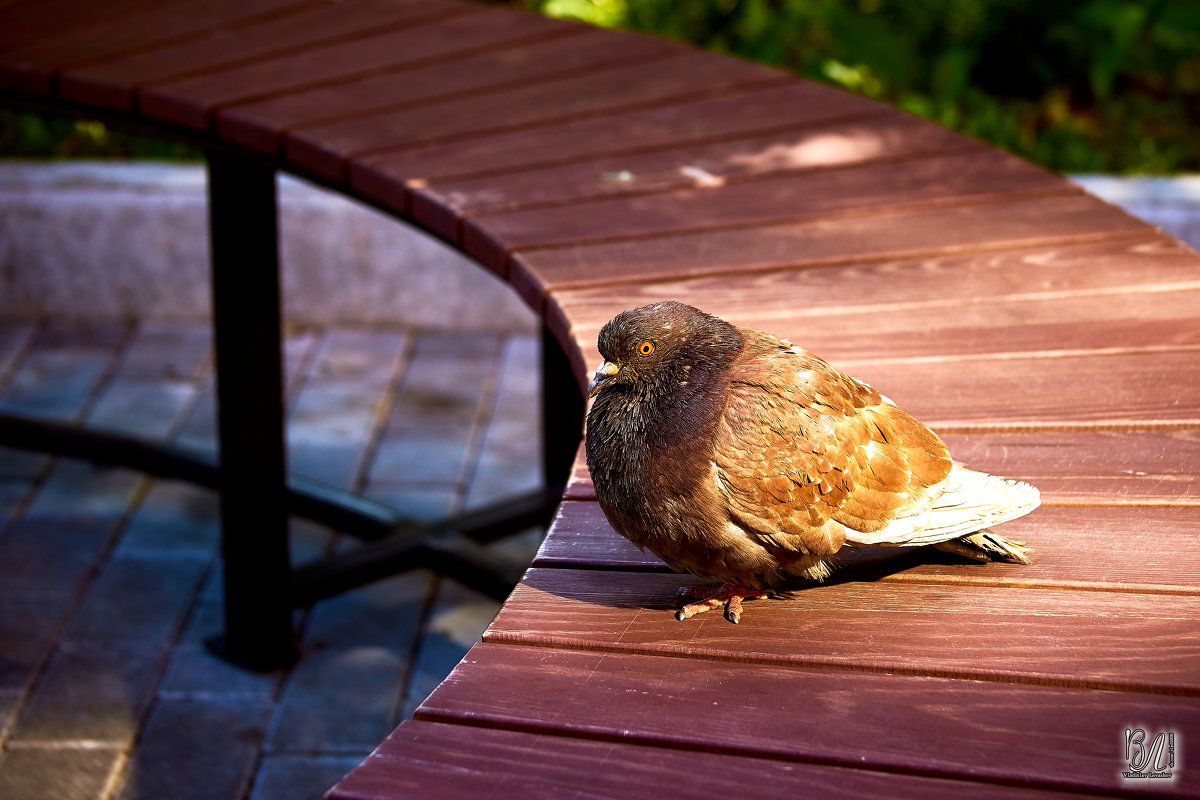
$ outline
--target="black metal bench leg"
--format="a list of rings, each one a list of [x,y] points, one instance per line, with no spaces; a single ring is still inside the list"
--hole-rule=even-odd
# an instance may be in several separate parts
[[[275,172],[270,166],[214,151],[208,156],[214,340],[217,396],[225,618],[225,637],[212,645],[228,660],[249,668],[263,670],[279,667],[294,658],[286,486],[281,310]]]
[[[578,388],[571,365],[557,340],[547,327],[543,325],[542,344],[542,400],[544,471],[546,486],[566,486],[581,437],[586,404]]]

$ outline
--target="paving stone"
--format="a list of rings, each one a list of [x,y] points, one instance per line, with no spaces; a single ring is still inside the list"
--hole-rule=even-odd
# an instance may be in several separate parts
[[[0,689],[22,690],[29,686],[52,648],[52,638],[68,610],[68,605],[63,601],[30,598],[0,592]]]
[[[111,352],[121,350],[129,339],[132,327],[130,322],[124,319],[109,317],[80,317],[76,318],[50,317],[38,327],[31,342],[31,347],[36,349],[47,348],[75,348]]]
[[[503,559],[522,567],[528,567],[532,562],[546,534],[546,528],[533,527],[526,530],[501,539],[489,545],[488,549],[493,553],[497,559]]]
[[[172,638],[181,627],[209,566],[207,559],[177,558],[114,557],[104,565],[63,636],[69,640],[133,640],[145,643],[162,643]]]
[[[472,646],[481,639],[483,632],[499,610],[500,603],[454,581],[441,579],[434,605],[427,620],[407,686],[404,701],[395,723],[411,716],[416,707],[438,686]]]
[[[540,413],[539,346],[534,337],[511,337],[506,343],[500,363],[499,379],[494,406],[484,434],[483,441],[467,495],[467,509],[477,508],[519,493],[536,489],[542,485],[542,455]]]
[[[13,740],[22,742],[87,741],[127,745],[133,743],[139,718],[152,698],[163,655],[155,643],[104,642],[60,647],[23,712],[19,717],[13,735]]]
[[[95,465],[82,461],[57,460],[51,472],[24,514],[27,519],[115,520],[124,515],[142,478],[139,473]]]
[[[0,446],[0,479],[15,479],[32,480],[38,477],[49,464],[49,457],[35,451]]]
[[[25,504],[33,490],[33,482],[29,480],[12,479],[0,477],[0,529],[10,519],[14,517]]]
[[[412,414],[423,420],[430,414],[435,418],[473,416],[481,394],[491,388],[500,339],[494,336],[458,336],[424,333],[417,338],[410,363],[401,383],[395,414],[399,418]]]
[[[398,686],[408,667],[430,578],[426,572],[415,572],[378,582],[320,603],[313,610],[303,641],[303,656],[285,682],[268,738],[269,752],[369,753],[391,729]]]
[[[117,378],[106,386],[88,416],[87,423],[89,427],[150,440],[165,440],[196,396],[198,389],[190,382],[178,379]]]
[[[377,446],[369,471],[369,480],[391,483],[409,481],[459,483],[465,473],[471,445],[473,428],[470,421],[431,423],[419,426],[391,426]]]
[[[217,452],[217,426],[215,380],[210,371],[202,384],[190,408],[180,423],[173,440],[176,445],[183,449],[215,460]],[[310,352],[319,339],[311,330],[287,333],[284,340],[285,368],[285,394],[290,393],[304,383],[304,371],[308,363]]]
[[[72,420],[77,417],[113,360],[112,353],[91,349],[59,349],[55,350],[33,350],[22,362],[5,386],[0,399],[0,412],[44,419]]]
[[[354,383],[339,384],[307,385],[301,389],[289,416],[287,432],[289,469],[295,473],[342,488],[350,488],[354,483],[361,462],[372,438],[380,414],[378,393],[369,391]]]
[[[218,495],[212,491],[181,482],[160,480],[153,482],[144,499],[130,519],[115,552],[116,557],[140,556],[145,557],[180,557],[211,559],[218,551],[220,540],[220,507]]]
[[[282,678],[282,673],[256,673],[238,667],[212,654],[202,642],[187,642],[174,648],[162,687],[162,695],[173,697],[223,698],[233,701],[245,700],[264,703],[272,701]],[[207,628],[204,638],[218,634],[222,631],[224,621],[218,621],[214,626]]]
[[[289,523],[291,564],[296,565],[306,564],[324,558],[335,545],[338,539],[344,538],[328,527],[300,518],[292,517]]]
[[[283,342],[285,395],[291,395],[306,379],[309,366],[323,334],[317,329],[289,330],[285,328]]]
[[[198,391],[190,407],[183,415],[172,438],[173,444],[182,450],[198,456],[205,457],[215,463],[217,452],[217,427],[215,386],[211,377]]]
[[[49,458],[39,453],[0,446],[0,479],[7,480],[11,479],[32,480],[36,478],[48,464]]]
[[[139,324],[118,368],[116,377],[126,379],[170,379],[190,382],[209,372],[212,365],[212,332],[209,324],[160,320],[146,320]]]
[[[268,702],[241,697],[232,702],[227,699],[201,698],[159,699],[151,713],[143,736],[126,772],[125,779],[116,797],[122,800],[160,799],[183,800],[224,800],[243,797],[250,787],[268,712]]]
[[[437,484],[433,483],[417,485],[392,483],[384,481],[374,481],[367,484],[363,492],[364,496],[388,506],[413,520],[424,522],[430,522],[442,519],[454,513],[458,498],[457,485],[449,482]]]
[[[70,602],[78,593],[103,554],[111,537],[113,527],[112,522],[27,518],[16,521],[0,537],[0,593],[30,598]]]
[[[0,321],[0,380],[4,377],[33,338],[35,330],[34,326],[29,323],[10,321]]]
[[[8,800],[101,800],[112,773],[123,757],[119,751],[110,748],[74,747],[19,747],[0,753],[0,797]]]
[[[24,691],[15,689],[0,689],[0,741],[5,738],[10,725],[14,721],[17,707],[24,700]]]
[[[344,329],[329,330],[317,346],[313,365],[308,377],[310,381],[333,382],[353,382],[359,384],[373,384],[381,389],[390,382],[405,352],[409,338],[405,332],[396,330]]]
[[[326,792],[362,760],[358,755],[350,756],[284,755],[268,755],[263,759],[250,800],[321,800]]]

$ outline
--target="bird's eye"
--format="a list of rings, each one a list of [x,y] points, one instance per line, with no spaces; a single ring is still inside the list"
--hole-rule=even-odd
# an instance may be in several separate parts
[[[642,341],[638,347],[638,352],[642,355],[648,355],[653,352],[654,348],[654,344],[649,341]]]

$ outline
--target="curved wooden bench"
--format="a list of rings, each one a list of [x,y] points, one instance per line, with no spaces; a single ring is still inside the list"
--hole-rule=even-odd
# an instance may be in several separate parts
[[[622,308],[668,297],[789,337],[873,383],[943,434],[959,458],[978,468],[1032,481],[1042,489],[1046,507],[1004,528],[1035,547],[1037,564],[969,566],[919,558],[860,568],[791,601],[757,605],[736,628],[715,615],[677,623],[669,613],[680,578],[609,530],[578,462],[545,545],[489,630],[445,683],[330,795],[337,798],[516,796],[876,795],[938,797],[1115,793],[1196,796],[1200,698],[1200,495],[1196,475],[1200,434],[1200,256],[1167,236],[1040,169],[892,109],[754,65],[653,39],[456,2],[312,2],[257,0],[243,4],[45,1],[0,6],[4,98],[193,138],[214,153],[214,178],[283,169],[314,179],[435,233],[507,280],[542,317],[570,366],[550,364],[549,443],[575,446],[582,388],[600,324]],[[1165,764],[1167,734],[1178,747],[1175,766]],[[1174,778],[1139,777],[1159,765]]]

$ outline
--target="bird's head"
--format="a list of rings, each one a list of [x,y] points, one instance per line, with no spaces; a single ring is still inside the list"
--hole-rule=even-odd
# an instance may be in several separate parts
[[[595,373],[589,388],[589,397],[608,391],[637,391],[644,394],[674,394],[680,388],[686,389],[692,382],[729,364],[741,349],[742,339],[736,327],[718,318],[679,302],[666,301],[624,311],[605,324],[599,333],[598,348],[604,360]]]

